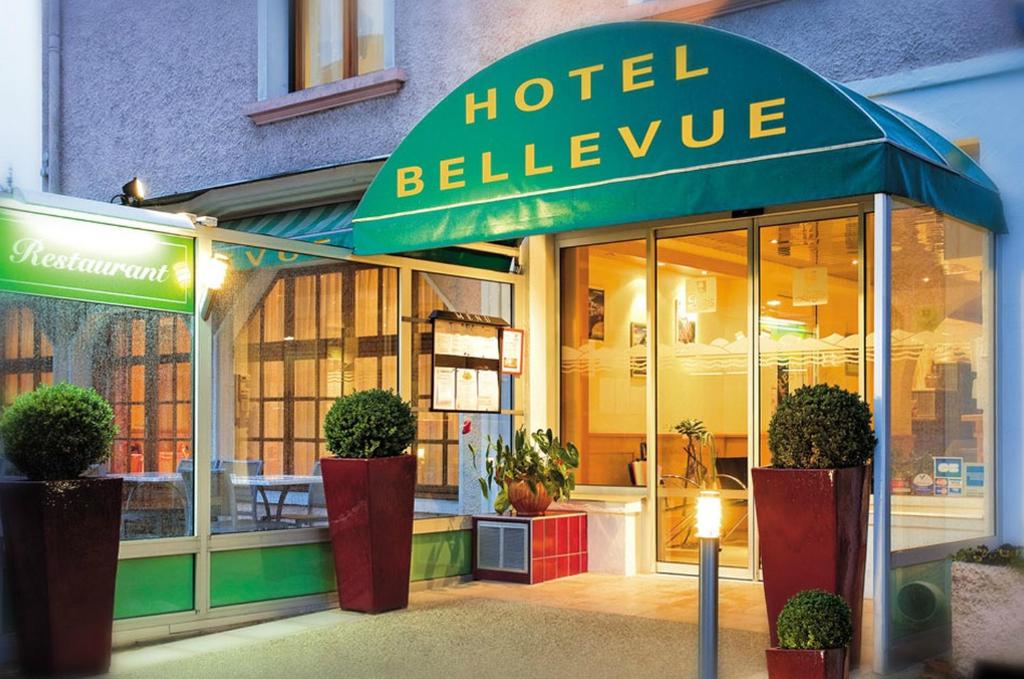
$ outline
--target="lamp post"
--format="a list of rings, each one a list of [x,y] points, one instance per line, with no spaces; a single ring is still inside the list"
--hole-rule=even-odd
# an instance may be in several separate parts
[[[699,559],[699,653],[698,658],[699,670],[698,675],[700,679],[717,679],[718,635],[718,580],[719,548],[722,512],[720,492],[712,490],[700,491],[697,501],[697,535],[700,544]]]

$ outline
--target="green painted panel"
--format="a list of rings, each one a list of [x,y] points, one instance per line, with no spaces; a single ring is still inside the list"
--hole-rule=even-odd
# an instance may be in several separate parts
[[[211,555],[211,605],[215,607],[324,593],[336,590],[331,543],[306,544],[216,552]],[[413,541],[411,581],[433,579],[467,574],[471,572],[471,531],[450,531],[415,535]]]
[[[121,619],[192,610],[194,606],[194,587],[195,579],[194,556],[190,554],[120,560],[116,582],[114,618]]]
[[[472,567],[471,550],[472,532],[463,530],[438,533],[428,533],[414,536],[411,576],[412,581],[424,580],[470,574]]]
[[[194,243],[190,238],[110,225],[83,218],[77,219],[0,207],[0,289],[46,296],[190,313],[193,309]]]
[[[335,582],[330,543],[304,544],[217,552],[211,553],[211,603],[213,607],[316,594],[335,590]]]

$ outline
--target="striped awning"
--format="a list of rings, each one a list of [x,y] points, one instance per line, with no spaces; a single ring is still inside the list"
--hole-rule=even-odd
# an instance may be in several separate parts
[[[268,214],[234,220],[220,222],[221,227],[243,232],[330,245],[352,249],[352,229],[351,222],[357,202],[344,202],[340,203]]]

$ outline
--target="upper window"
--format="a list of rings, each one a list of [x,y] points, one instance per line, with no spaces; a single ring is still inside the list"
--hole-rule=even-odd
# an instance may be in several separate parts
[[[384,69],[394,65],[393,27],[394,21],[393,0],[294,0],[292,5],[294,53],[293,76],[293,90],[300,90]]]

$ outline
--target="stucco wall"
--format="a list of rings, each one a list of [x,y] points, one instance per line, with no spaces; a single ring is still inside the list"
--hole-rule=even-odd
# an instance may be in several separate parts
[[[158,3],[121,0],[64,0],[62,186],[68,194],[106,200],[134,173],[146,179],[151,195],[166,195],[237,181],[388,154],[419,118],[456,85],[488,63],[530,42],[571,28],[638,15],[624,0],[396,0],[396,65],[407,70],[409,80],[399,94],[257,128],[242,113],[242,106],[257,99],[257,2],[253,0],[170,0]],[[757,39],[778,48],[828,76],[844,80],[873,77],[931,64],[955,61],[1024,43],[1013,19],[1012,0],[782,0],[778,3],[717,18],[709,23]],[[658,0],[649,6],[659,9],[686,2]]]

